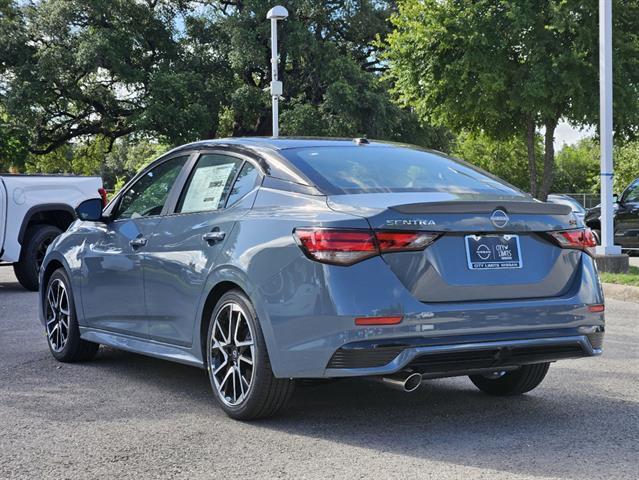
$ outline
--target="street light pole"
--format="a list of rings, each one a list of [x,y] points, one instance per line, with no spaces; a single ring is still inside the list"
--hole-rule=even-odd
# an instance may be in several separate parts
[[[599,44],[600,66],[600,137],[601,159],[600,168],[601,190],[601,245],[596,248],[597,255],[621,255],[621,248],[614,245],[613,208],[613,141],[612,124],[613,120],[612,83],[612,0],[599,0]]]
[[[271,67],[272,79],[270,85],[270,91],[272,98],[272,137],[279,137],[279,99],[283,92],[282,82],[278,78],[278,56],[277,33],[277,24],[278,20],[282,20],[288,18],[288,11],[282,6],[275,6],[267,12],[267,19],[271,19]]]

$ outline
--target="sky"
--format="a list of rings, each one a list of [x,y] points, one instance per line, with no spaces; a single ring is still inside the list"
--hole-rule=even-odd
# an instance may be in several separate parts
[[[589,128],[581,130],[574,128],[564,121],[560,121],[556,129],[555,134],[554,146],[556,153],[565,145],[573,145],[581,139],[585,137],[592,136],[595,132],[593,128]]]

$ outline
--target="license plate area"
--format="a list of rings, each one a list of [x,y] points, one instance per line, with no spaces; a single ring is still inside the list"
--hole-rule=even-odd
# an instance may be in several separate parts
[[[522,268],[521,249],[518,235],[505,235],[467,235],[465,238],[467,263],[470,270],[484,270],[517,269]]]

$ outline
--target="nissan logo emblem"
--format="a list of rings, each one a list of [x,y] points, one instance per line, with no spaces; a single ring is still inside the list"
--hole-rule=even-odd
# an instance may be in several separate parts
[[[506,226],[509,222],[509,218],[507,214],[502,210],[498,209],[491,214],[490,219],[494,226],[498,228],[502,228]]]

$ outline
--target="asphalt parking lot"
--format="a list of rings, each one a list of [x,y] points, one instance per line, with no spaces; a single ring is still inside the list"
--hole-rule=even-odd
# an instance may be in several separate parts
[[[404,478],[487,478],[639,479],[639,304],[608,300],[606,349],[602,358],[564,361],[553,365],[545,382],[534,392],[518,398],[492,398],[479,393],[466,378],[429,381],[415,394],[405,394],[368,381],[342,381],[299,388],[283,417],[254,423],[242,423],[228,419],[212,400],[205,371],[103,348],[94,362],[70,365],[56,363],[50,355],[36,313],[36,294],[20,289],[9,268],[0,269],[0,479],[27,478]]]

